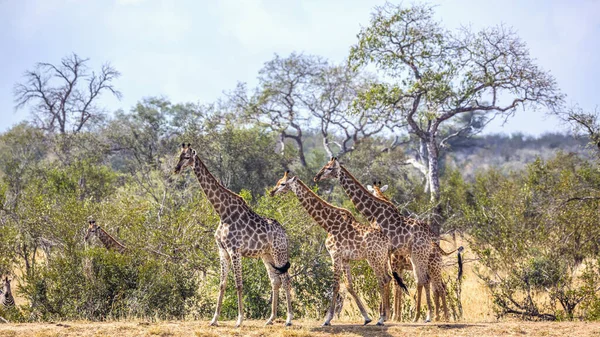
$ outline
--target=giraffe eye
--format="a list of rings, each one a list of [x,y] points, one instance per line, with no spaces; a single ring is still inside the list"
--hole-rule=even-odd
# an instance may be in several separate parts
[[[281,186],[285,186],[287,184],[285,183],[281,183]]]
[[[329,171],[330,171],[334,168],[330,167],[326,169],[328,170]]]

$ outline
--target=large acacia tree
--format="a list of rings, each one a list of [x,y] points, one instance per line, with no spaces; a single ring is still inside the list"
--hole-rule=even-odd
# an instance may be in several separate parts
[[[530,55],[526,44],[509,28],[502,26],[491,27],[475,32],[468,28],[462,28],[455,31],[446,30],[434,17],[433,7],[428,5],[415,5],[407,7],[387,3],[374,9],[369,25],[361,29],[358,35],[358,42],[352,46],[348,62],[356,68],[368,65],[374,66],[388,81],[376,84],[360,98],[367,104],[387,104],[406,120],[410,131],[420,140],[425,154],[431,201],[437,206],[440,196],[440,189],[438,165],[441,139],[440,132],[444,126],[456,122],[460,116],[478,111],[486,113],[490,117],[509,118],[520,107],[527,110],[542,107],[553,109],[561,103],[563,98],[552,75],[539,67]],[[435,221],[434,230],[439,234],[439,222]],[[440,207],[435,206],[436,213],[441,212]]]

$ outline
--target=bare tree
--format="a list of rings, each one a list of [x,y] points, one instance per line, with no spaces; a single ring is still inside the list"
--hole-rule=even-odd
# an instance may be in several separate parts
[[[559,92],[554,79],[548,72],[541,70],[530,56],[526,45],[509,29],[502,26],[485,29],[475,33],[466,27],[454,32],[446,31],[433,17],[433,7],[426,5],[403,7],[388,3],[381,7],[376,7],[369,26],[363,28],[358,35],[358,43],[352,47],[349,62],[356,67],[372,64],[389,79],[391,83],[373,86],[371,92],[364,96],[365,100],[383,101],[396,109],[396,113],[405,118],[411,132],[418,136],[427,155],[431,202],[438,205],[440,196],[439,165],[442,126],[452,122],[458,116],[476,111],[487,112],[489,119],[499,116],[504,119],[512,116],[518,107],[533,109],[543,105],[552,111],[562,103],[563,95]],[[439,222],[434,222],[434,231],[439,234]],[[441,210],[436,206],[434,212],[440,214]]]
[[[83,59],[74,53],[63,58],[58,66],[50,63],[37,63],[34,69],[26,71],[24,75],[24,81],[15,85],[14,90],[16,109],[30,107],[36,123],[45,130],[65,134],[70,132],[77,133],[89,122],[102,116],[103,110],[95,104],[97,100],[106,90],[121,99],[121,93],[111,84],[121,74],[108,63],[102,65],[99,73],[89,72],[87,65],[88,59]]]

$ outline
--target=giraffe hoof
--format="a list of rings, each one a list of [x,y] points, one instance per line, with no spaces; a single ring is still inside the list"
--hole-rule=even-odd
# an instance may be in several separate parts
[[[377,322],[376,325],[379,326],[384,326],[384,323],[382,322]]]
[[[265,326],[268,326],[273,325],[273,322],[271,321],[267,321],[265,324]]]
[[[217,327],[218,325],[219,324],[215,321],[211,321],[209,324],[209,326],[212,326]]]
[[[322,327],[330,326],[332,325],[328,322],[324,322],[322,325]]]
[[[292,323],[291,322],[287,322],[286,321],[285,326],[292,326]]]
[[[430,319],[427,319],[423,322],[428,323],[432,322],[431,321]]]
[[[372,319],[365,319],[364,324],[362,325],[366,325],[370,323],[371,321],[372,323]]]

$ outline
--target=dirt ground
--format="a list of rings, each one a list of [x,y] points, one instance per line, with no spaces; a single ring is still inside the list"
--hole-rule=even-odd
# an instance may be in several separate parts
[[[294,326],[285,328],[280,320],[275,326],[263,327],[264,321],[245,321],[242,328],[236,329],[233,321],[222,322],[220,327],[208,327],[208,323],[204,321],[182,322],[174,321],[154,323],[138,321],[121,321],[119,322],[72,322],[50,323],[0,324],[0,336],[33,336],[38,337],[71,336],[157,336],[161,337],[180,336],[202,336],[213,337],[236,336],[281,336],[285,337],[332,336],[361,336],[368,337],[383,336],[474,336],[478,337],[495,336],[600,336],[600,323],[570,322],[513,322],[436,324],[388,323],[383,327],[371,325],[363,326],[358,322],[332,322],[333,326],[325,328],[320,327],[320,321],[296,321]]]

